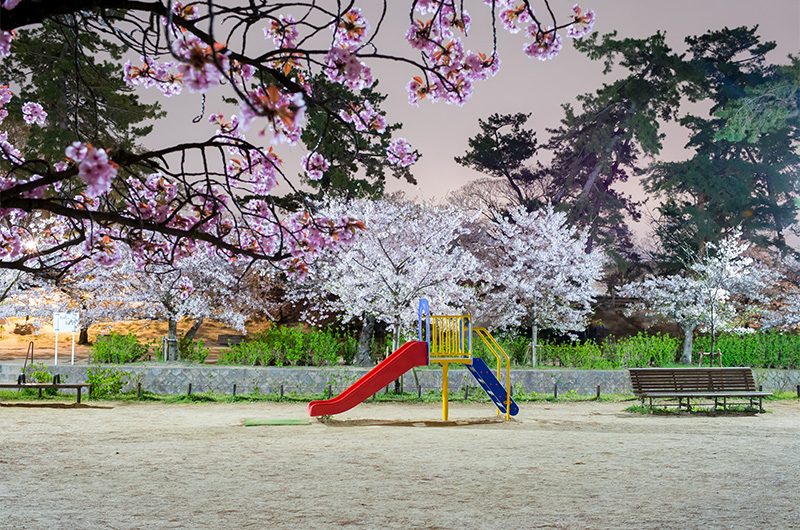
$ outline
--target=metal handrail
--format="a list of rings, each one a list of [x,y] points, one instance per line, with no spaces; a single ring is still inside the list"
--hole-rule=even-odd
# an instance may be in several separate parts
[[[506,408],[506,420],[510,420],[511,383],[510,376],[510,358],[486,328],[474,328],[474,330],[483,341],[490,351],[497,358],[497,379],[500,380],[501,368],[502,363],[500,353],[505,358],[506,366],[506,398],[505,402]],[[500,412],[498,408],[498,414]]]

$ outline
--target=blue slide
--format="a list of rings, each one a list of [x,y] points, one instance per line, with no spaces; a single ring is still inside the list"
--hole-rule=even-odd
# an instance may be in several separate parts
[[[502,413],[506,414],[506,390],[482,359],[474,356],[472,365],[466,366],[486,392],[496,406]],[[510,415],[513,416],[517,415],[519,411],[518,405],[511,398],[510,403]]]

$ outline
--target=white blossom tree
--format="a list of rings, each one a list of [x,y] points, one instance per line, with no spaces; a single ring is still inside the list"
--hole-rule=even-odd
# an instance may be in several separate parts
[[[564,332],[585,329],[597,291],[594,284],[601,279],[605,257],[599,250],[586,252],[587,234],[569,225],[565,213],[554,211],[551,206],[531,212],[520,206],[509,210],[508,215],[493,214],[496,221],[489,229],[486,247],[480,253],[490,271],[493,288],[478,314],[481,319],[493,322],[494,326],[515,325],[529,325],[532,330],[532,364],[535,365],[538,331],[543,328]]]
[[[93,295],[92,305],[97,308],[103,308],[107,318],[124,319],[166,320],[168,324],[168,358],[173,361],[177,358],[178,322],[183,318],[191,318],[195,322],[183,338],[191,340],[205,319],[211,318],[244,332],[248,316],[246,299],[247,292],[239,289],[239,275],[231,261],[212,252],[194,252],[182,260],[180,268],[150,266],[144,269],[139,268],[130,256],[123,258],[115,269],[98,268],[93,275],[84,279],[83,287]]]
[[[759,264],[746,254],[752,245],[741,240],[741,231],[737,230],[716,244],[709,243],[703,256],[695,256],[688,262],[685,274],[658,278],[652,278],[623,286],[620,292],[623,296],[637,298],[641,301],[629,307],[628,312],[641,311],[660,320],[677,323],[685,333],[681,363],[691,365],[692,345],[694,331],[699,328],[708,330],[711,336],[711,351],[714,352],[714,340],[717,331],[741,329],[742,315],[750,315],[759,309],[758,303],[764,301],[763,291],[777,281],[777,275]]]
[[[792,331],[800,328],[800,260],[795,256],[790,255],[783,258],[780,270],[784,280],[774,301],[776,306],[765,312],[762,321],[762,325],[767,328],[774,328]]]
[[[394,349],[398,349],[402,328],[416,322],[418,299],[427,298],[436,311],[460,314],[466,306],[474,303],[475,291],[474,285],[485,277],[478,260],[459,243],[459,239],[469,233],[469,226],[476,216],[454,207],[417,204],[395,197],[376,201],[367,200],[337,201],[327,207],[324,214],[333,219],[343,215],[351,215],[364,221],[365,229],[352,244],[333,248],[324,253],[312,269],[306,281],[308,295],[318,300],[316,308],[325,307],[342,315],[343,320],[362,319],[363,325],[356,362],[366,364],[371,362],[368,349],[375,321],[386,323],[393,332]],[[320,300],[319,290],[334,295],[331,299]]]

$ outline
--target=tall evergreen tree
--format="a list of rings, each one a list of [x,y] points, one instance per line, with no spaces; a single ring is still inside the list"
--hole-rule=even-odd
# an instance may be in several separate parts
[[[797,150],[800,129],[797,118],[786,114],[783,119],[757,122],[744,135],[739,115],[730,112],[756,93],[762,93],[765,86],[783,83],[787,67],[777,68],[766,64],[766,54],[776,46],[773,42],[762,43],[756,33],[757,27],[709,31],[702,36],[686,38],[690,53],[685,63],[695,70],[698,88],[711,105],[708,118],[688,115],[680,121],[692,132],[687,148],[694,150],[694,156],[686,161],[654,164],[645,180],[646,191],[663,197],[664,201],[659,209],[661,216],[656,232],[661,243],[662,258],[668,263],[679,264],[684,250],[703,255],[706,245],[730,233],[737,226],[741,226],[746,237],[760,244],[785,248],[785,231],[794,221],[798,209],[794,200],[800,190],[798,175],[800,160]]]
[[[26,157],[63,159],[65,146],[75,141],[89,142],[106,148],[131,150],[138,139],[148,134],[153,127],[147,121],[165,116],[158,103],[144,104],[125,83],[119,65],[103,58],[119,61],[122,57],[123,47],[77,27],[74,15],[59,15],[46,20],[40,25],[19,30],[13,42],[13,53],[4,60],[0,84],[14,83],[20,88],[15,90],[19,95],[10,103],[11,113],[7,119],[15,123],[14,132],[24,140],[15,142]],[[34,101],[41,104],[48,117],[45,127],[27,127],[22,123],[20,106],[26,101]]]

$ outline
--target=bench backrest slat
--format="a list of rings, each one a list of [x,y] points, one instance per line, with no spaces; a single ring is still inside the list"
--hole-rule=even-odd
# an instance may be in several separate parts
[[[685,392],[724,391],[757,391],[752,371],[749,367],[736,367],[734,368],[633,368],[629,369],[634,394],[675,391]]]

